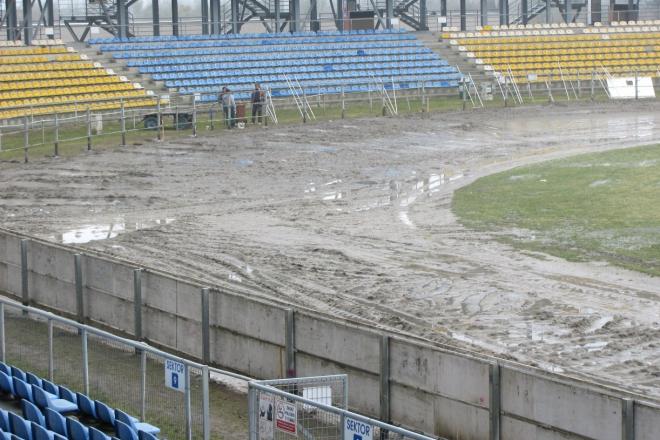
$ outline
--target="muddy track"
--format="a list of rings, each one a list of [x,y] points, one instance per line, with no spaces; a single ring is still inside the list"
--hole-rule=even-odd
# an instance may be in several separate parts
[[[660,142],[660,104],[653,102],[598,106],[542,107],[455,114],[340,121],[303,126],[241,131],[121,149],[63,160],[44,159],[27,165],[0,163],[0,225],[54,241],[79,242],[95,239],[83,245],[169,272],[288,303],[417,334],[441,342],[497,354],[557,371],[573,371],[660,397],[660,282],[655,278],[598,263],[578,264],[543,255],[517,251],[494,240],[493,236],[464,229],[451,214],[451,195],[458,188],[483,175],[534,162],[586,152]]]

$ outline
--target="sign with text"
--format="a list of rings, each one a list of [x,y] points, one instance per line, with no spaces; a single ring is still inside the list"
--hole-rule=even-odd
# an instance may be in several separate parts
[[[165,384],[167,387],[177,391],[185,392],[186,385],[185,366],[183,363],[168,359],[165,359]]]
[[[275,410],[275,426],[278,430],[289,434],[296,435],[297,433],[297,412],[295,404],[290,403],[284,400],[276,399]]]
[[[273,428],[274,412],[275,411],[273,397],[274,396],[262,393],[259,400],[259,440],[273,440],[274,436]]]
[[[373,427],[366,423],[362,422],[346,417],[344,424],[344,440],[373,440]]]

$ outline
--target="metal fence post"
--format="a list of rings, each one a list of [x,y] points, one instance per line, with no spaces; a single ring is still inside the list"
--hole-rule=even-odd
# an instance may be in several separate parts
[[[191,400],[190,377],[190,369],[188,365],[189,364],[185,364],[184,373],[186,382],[185,383],[185,406],[186,428],[186,440],[192,440],[192,421]]]
[[[638,72],[636,69],[634,72],[635,96],[635,100],[637,100],[639,99],[638,80]]]
[[[622,401],[622,416],[623,420],[622,425],[623,429],[622,436],[622,440],[635,440],[635,415],[634,410],[635,402],[633,399],[623,398]]]
[[[121,141],[121,145],[122,147],[126,146],[126,134],[125,113],[125,106],[123,98],[121,101],[120,115],[120,119]]]
[[[380,348],[380,419],[386,423],[390,423],[390,342],[390,336],[385,334],[381,335]],[[381,430],[381,439],[387,439],[388,435],[387,431]]]
[[[383,83],[381,86],[382,110],[382,116],[387,116],[387,112],[385,96],[385,88]]]
[[[5,322],[4,303],[0,303],[0,359],[2,362],[6,362],[5,353]]]
[[[592,102],[594,99],[594,80],[595,75],[594,71],[591,72],[590,91],[590,98]]]
[[[29,138],[29,130],[28,125],[29,123],[27,115],[24,118],[24,162],[28,164],[28,158]]]
[[[20,243],[21,263],[21,285],[22,301],[23,305],[28,306],[29,304],[28,274],[28,239],[21,239]]]
[[[202,357],[203,363],[208,365],[210,362],[210,331],[209,308],[209,289],[204,287],[201,291],[201,306],[202,328]]]
[[[193,97],[193,102],[192,123],[192,136],[195,137],[197,136],[197,112],[196,99],[197,98]]]
[[[82,266],[81,254],[74,254],[75,287],[76,293],[77,318],[79,323],[84,323],[85,319],[84,306],[83,289]]]
[[[55,129],[54,130],[54,156],[57,157],[59,156],[59,118],[58,113],[55,113],[54,118]]]
[[[158,141],[161,141],[163,136],[162,135],[162,116],[161,99],[159,95],[157,102],[157,137]]]
[[[53,335],[53,320],[48,318],[48,376],[50,381],[54,381],[54,356]]]
[[[141,276],[142,270],[138,268],[133,270],[133,278],[134,300],[134,336],[136,340],[142,340],[142,283]]]
[[[147,353],[145,350],[141,350],[141,420],[145,420],[146,414],[146,393],[147,371]]]
[[[500,383],[500,366],[497,364],[491,364],[489,368],[489,419],[490,423],[489,432],[489,440],[500,440],[500,415],[501,414],[500,407],[501,402]]]
[[[92,146],[92,140],[91,119],[91,112],[90,107],[87,107],[86,115],[87,121],[87,151],[91,150]]]
[[[250,382],[248,385],[248,414],[249,436],[249,440],[258,440],[257,415],[258,406],[257,397],[257,391]]]
[[[85,394],[89,395],[89,376],[88,353],[88,348],[87,331],[84,327],[81,332],[82,344],[82,360],[83,366],[82,364],[83,372],[83,389]]]
[[[345,117],[345,94],[344,87],[342,84],[341,89],[341,119],[344,119]]]
[[[286,309],[285,320],[285,329],[286,371],[286,377],[289,378],[296,377],[295,347],[295,312],[291,309]]]
[[[209,398],[210,400],[209,383],[209,368],[206,364],[202,368],[202,399],[203,437],[204,440],[210,440],[210,406]]]

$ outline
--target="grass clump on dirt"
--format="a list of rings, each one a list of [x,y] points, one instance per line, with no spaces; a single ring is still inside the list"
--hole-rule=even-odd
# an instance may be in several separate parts
[[[502,240],[522,249],[544,252],[573,261],[605,261],[622,267],[660,276],[660,144],[584,155],[522,167],[482,178],[456,192],[452,208],[466,227],[495,233]]]

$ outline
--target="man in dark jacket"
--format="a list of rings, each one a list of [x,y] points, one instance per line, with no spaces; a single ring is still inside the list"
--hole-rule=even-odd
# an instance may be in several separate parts
[[[264,92],[260,88],[260,84],[255,84],[255,88],[253,92],[251,97],[252,111],[252,122],[254,125],[256,117],[256,123],[260,123],[263,118],[263,114]]]

